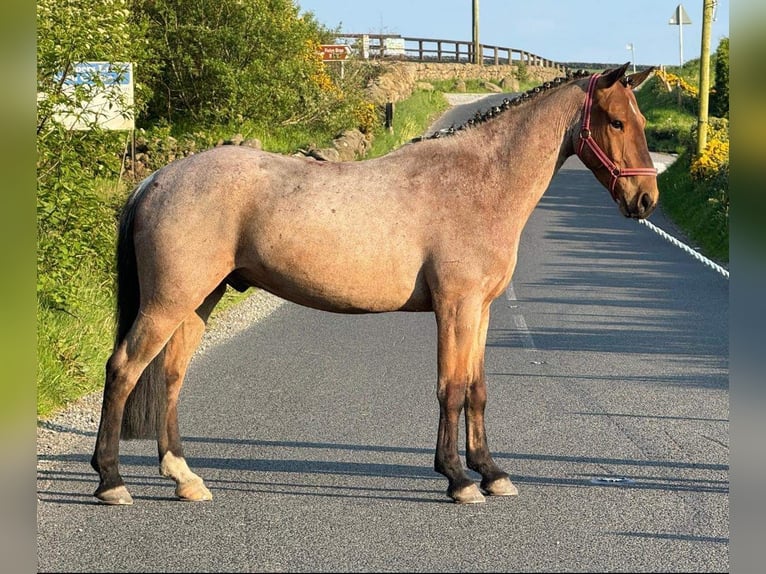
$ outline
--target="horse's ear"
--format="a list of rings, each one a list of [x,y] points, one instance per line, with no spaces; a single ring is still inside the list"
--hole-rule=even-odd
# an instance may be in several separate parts
[[[630,62],[627,62],[618,68],[606,71],[599,77],[597,85],[599,89],[605,89],[611,87],[615,83],[623,78]]]
[[[655,69],[655,67],[651,67],[643,71],[630,75],[625,78],[625,84],[630,87],[634,89],[644,82],[651,74]]]

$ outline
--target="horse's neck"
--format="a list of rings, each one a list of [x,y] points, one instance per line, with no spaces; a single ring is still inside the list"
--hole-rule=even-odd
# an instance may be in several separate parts
[[[575,152],[571,142],[571,130],[577,126],[581,110],[583,97],[582,91],[575,85],[565,86],[541,96],[521,107],[509,110],[506,117],[501,116],[496,127],[488,134],[505,153],[509,163],[508,167],[511,172],[524,168],[539,174],[537,183],[546,187],[565,159]]]
[[[566,158],[573,154],[572,131],[577,128],[583,100],[582,89],[574,85],[568,85],[550,92],[522,106],[508,110],[499,117],[480,126],[476,131],[477,143],[482,142],[490,152],[484,156],[494,158],[495,166],[486,166],[488,170],[497,171],[499,192],[511,203],[526,202],[530,204],[529,211],[535,206]]]

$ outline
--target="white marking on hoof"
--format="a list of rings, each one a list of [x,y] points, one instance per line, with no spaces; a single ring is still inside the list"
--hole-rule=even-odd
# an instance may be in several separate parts
[[[212,500],[212,493],[205,487],[203,479],[190,470],[184,458],[175,456],[171,452],[167,452],[163,457],[160,466],[160,471],[161,475],[172,478],[177,484],[175,494],[181,499],[187,501],[205,501]]]
[[[175,494],[182,500],[191,502],[206,501],[212,500],[212,493],[206,487],[202,479],[198,477],[198,480],[189,483],[179,484],[176,488]]]

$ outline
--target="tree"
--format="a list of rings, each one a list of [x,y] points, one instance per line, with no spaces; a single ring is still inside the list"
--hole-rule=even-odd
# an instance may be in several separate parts
[[[720,40],[715,56],[715,81],[710,104],[712,114],[717,117],[728,118],[729,112],[729,38],[727,37]]]
[[[278,124],[319,122],[332,106],[342,99],[342,94],[326,73],[317,46],[332,35],[309,14],[301,14],[293,0],[199,0],[192,2],[181,0],[136,0],[135,12],[148,20],[150,30],[148,36],[156,58],[157,74],[143,78],[153,91],[149,112],[150,118],[172,122],[182,119],[196,123],[223,124],[242,118]]]

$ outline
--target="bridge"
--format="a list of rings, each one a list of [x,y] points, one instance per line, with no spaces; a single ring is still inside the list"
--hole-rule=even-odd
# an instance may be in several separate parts
[[[352,53],[365,59],[403,60],[410,61],[448,63],[473,63],[474,42],[466,41],[412,37],[388,34],[342,34],[335,37],[336,41],[350,47]],[[564,65],[527,51],[514,48],[480,44],[483,65],[523,65],[548,68],[565,69]]]

